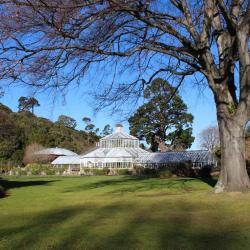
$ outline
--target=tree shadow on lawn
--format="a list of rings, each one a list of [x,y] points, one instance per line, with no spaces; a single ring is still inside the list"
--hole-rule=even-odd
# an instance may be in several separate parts
[[[19,180],[21,181],[14,180],[16,181],[4,179],[0,177],[0,186],[2,186],[7,192],[9,189],[18,188],[31,186],[46,185],[52,182],[58,181],[60,180],[49,180],[51,181],[41,180],[27,181]]]
[[[100,206],[94,204],[84,205],[58,209],[35,216],[26,218],[27,222],[23,225],[0,229],[0,234],[7,244],[9,240],[13,249],[124,249],[244,249],[247,245],[247,239],[239,237],[240,225],[236,225],[230,221],[230,216],[226,216],[226,212],[220,219],[218,212],[210,213],[206,213],[207,203],[194,203],[177,200],[170,208],[168,204],[159,204],[157,211],[153,211],[150,205],[138,206],[134,203],[122,202]],[[200,220],[197,220],[196,216],[200,216]],[[12,241],[12,237],[17,238]],[[201,217],[204,212],[205,216]]]
[[[94,189],[109,188],[103,192],[111,193],[142,192],[146,191],[155,190],[170,189],[178,191],[189,192],[193,190],[199,190],[199,187],[196,188],[195,185],[192,185],[192,182],[196,182],[199,180],[213,187],[216,182],[212,179],[208,178],[174,178],[164,179],[148,177],[134,177],[124,176],[119,178],[114,177],[114,179],[101,180],[81,185],[66,189],[65,192],[75,192],[85,190],[92,190]]]
[[[202,181],[203,182],[207,183],[209,186],[214,187],[216,184],[218,180],[218,178],[212,177],[198,177],[200,178],[196,178]]]

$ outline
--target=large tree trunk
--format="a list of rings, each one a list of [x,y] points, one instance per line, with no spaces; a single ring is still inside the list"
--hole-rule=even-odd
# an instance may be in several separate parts
[[[220,134],[221,152],[221,170],[219,179],[215,187],[215,193],[225,192],[240,191],[240,192],[245,191],[250,187],[249,177],[246,169],[245,150],[245,139],[244,135],[245,127],[245,123],[241,122],[237,119],[223,117],[218,114],[218,122]]]

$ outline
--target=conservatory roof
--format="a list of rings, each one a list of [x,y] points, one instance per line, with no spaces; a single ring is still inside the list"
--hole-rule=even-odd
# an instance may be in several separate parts
[[[71,164],[76,164],[76,165],[80,164],[80,157],[78,156],[60,156],[56,158],[52,163],[52,164],[56,165]]]
[[[35,154],[40,155],[56,155],[73,156],[77,156],[77,154],[69,150],[62,148],[54,147],[56,148],[49,148],[41,150],[36,152]]]
[[[98,148],[89,153],[81,156],[82,160],[84,158],[125,158],[129,157],[132,158],[136,158],[143,154],[149,154],[148,152],[140,148]]]
[[[212,154],[208,151],[200,150],[196,150],[194,151],[189,151],[171,152],[157,153],[153,153],[142,155],[141,156],[139,160],[142,163],[171,163],[190,162],[197,162],[195,163],[204,162],[214,162],[214,158]]]
[[[123,130],[123,126],[121,124],[117,124],[115,130],[115,132],[100,139],[102,140],[106,140],[119,139],[124,139],[137,140],[139,139],[135,137],[124,132]]]
[[[127,139],[134,140],[138,140],[137,138],[124,132],[114,132],[113,134],[109,135],[106,136],[101,139],[101,140],[105,140],[120,139]]]

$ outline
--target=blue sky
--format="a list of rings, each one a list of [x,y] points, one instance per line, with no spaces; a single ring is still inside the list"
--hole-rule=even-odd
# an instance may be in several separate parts
[[[91,97],[83,93],[87,91],[82,87],[87,84],[83,82],[81,86],[68,89],[68,92],[64,98],[58,94],[55,99],[54,96],[48,93],[44,93],[36,94],[35,96],[40,102],[41,106],[35,109],[35,114],[42,117],[45,117],[53,121],[56,121],[59,115],[64,114],[73,117],[77,122],[77,129],[83,129],[84,125],[81,119],[85,116],[91,117],[95,125],[101,129],[107,124],[114,125],[124,119],[118,114],[112,116],[108,110],[102,110],[94,117],[92,104],[93,100]],[[194,115],[193,134],[196,138],[191,149],[199,149],[199,145],[198,134],[205,128],[210,125],[216,125],[216,111],[211,91],[207,88],[201,91],[195,87],[189,87],[193,85],[187,82],[180,88],[180,94],[187,105],[189,111]],[[32,90],[21,86],[13,86],[5,89],[5,95],[0,101],[4,104],[10,107],[13,111],[17,111],[18,102],[19,96],[28,96],[32,95]],[[123,122],[126,131],[128,132],[128,123]]]

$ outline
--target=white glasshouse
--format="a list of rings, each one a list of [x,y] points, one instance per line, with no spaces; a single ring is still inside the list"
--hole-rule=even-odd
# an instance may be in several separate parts
[[[139,166],[151,168],[158,168],[166,166],[170,164],[183,163],[191,163],[193,167],[197,167],[200,168],[207,165],[216,165],[216,162],[212,154],[207,151],[201,150],[174,152],[155,153],[149,152],[140,148],[139,143],[139,139],[124,132],[122,125],[118,124],[113,134],[101,138],[96,148],[88,153],[81,155],[66,155],[60,156],[52,162],[52,165],[59,166],[80,167],[80,171],[84,170],[84,168],[132,168],[135,166]]]
[[[139,139],[124,132],[122,125],[118,124],[116,128],[114,133],[103,138],[99,142],[96,149],[84,155],[79,156],[81,169],[88,168],[133,168],[136,164],[144,167],[155,168],[165,166],[169,164],[189,162],[195,167],[201,167],[205,165],[212,165],[216,164],[212,154],[207,151],[200,150],[192,151],[173,152],[157,153],[152,153],[142,149],[139,146]]]
[[[144,150],[139,147],[139,140],[135,137],[131,135],[127,134],[123,131],[123,125],[118,124],[113,134],[103,137],[97,145],[97,149],[94,150],[80,157],[80,167],[83,168],[89,167],[92,168],[133,168],[134,164],[138,163],[139,159],[144,155],[150,153]]]

